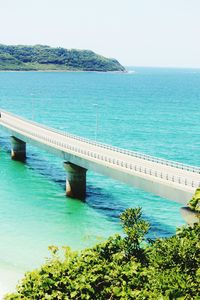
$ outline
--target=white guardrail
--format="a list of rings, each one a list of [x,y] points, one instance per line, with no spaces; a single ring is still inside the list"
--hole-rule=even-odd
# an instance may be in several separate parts
[[[18,131],[23,134],[25,133],[30,137],[35,138],[39,140],[47,142],[51,146],[56,146],[56,148],[60,148],[61,151],[66,150],[70,151],[86,156],[103,161],[107,163],[127,169],[127,170],[141,173],[159,178],[165,180],[180,184],[182,185],[196,188],[200,186],[200,182],[195,180],[188,180],[188,178],[178,176],[168,173],[156,170],[139,165],[134,164],[126,162],[122,160],[118,159],[92,151],[80,148],[67,143],[63,142],[57,140],[30,130],[21,126],[17,126],[12,123],[7,121],[2,118],[3,123]],[[87,139],[76,136],[53,129],[47,127],[43,125],[38,125],[38,123],[31,121],[27,121],[21,117],[17,117],[11,114],[5,113],[17,119],[21,119],[22,121],[44,129],[54,133],[91,144],[96,146],[125,154],[158,163],[160,163],[177,168],[189,171],[196,172],[193,170],[200,169],[195,167],[189,166],[179,163],[171,162],[167,160],[159,159],[143,154],[127,150],[125,150],[115,147],[91,141]]]
[[[158,158],[145,154],[130,150],[123,149],[115,146],[113,146],[99,142],[93,141],[86,138],[81,137],[68,133],[62,131],[57,129],[51,128],[48,127],[42,124],[29,120],[27,120],[19,116],[17,116],[9,112],[9,113],[5,111],[1,111],[4,113],[11,116],[24,122],[29,123],[35,126],[40,127],[52,132],[71,138],[80,141],[96,146],[100,147],[117,152],[131,156],[149,161],[165,165],[192,172],[200,174],[200,167],[193,166],[182,163],[171,161],[166,159]]]

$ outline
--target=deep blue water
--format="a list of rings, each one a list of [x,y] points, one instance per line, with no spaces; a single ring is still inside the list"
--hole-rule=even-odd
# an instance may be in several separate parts
[[[0,72],[0,107],[25,117],[68,132],[110,144],[164,158],[200,166],[200,157],[199,153],[200,141],[199,111],[200,95],[200,70],[176,69],[130,68],[135,72],[126,74],[114,73],[86,73]],[[94,173],[88,172],[87,198],[85,203],[65,198],[65,174],[61,160],[47,153],[28,145],[27,153],[28,157],[26,164],[10,161],[10,149],[9,138],[1,129],[0,140],[0,188],[1,192],[0,203],[0,234],[1,238],[0,253],[0,281],[3,273],[7,270],[9,275],[14,274],[11,281],[15,281],[19,274],[40,264],[48,253],[48,245],[69,245],[74,249],[79,249],[91,245],[104,238],[121,230],[118,215],[128,207],[142,206],[144,217],[151,223],[150,237],[169,236],[174,233],[177,226],[184,224],[179,212],[180,205],[167,200],[129,187],[125,185]]]

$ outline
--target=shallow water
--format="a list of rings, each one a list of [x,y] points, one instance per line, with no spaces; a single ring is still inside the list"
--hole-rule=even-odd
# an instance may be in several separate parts
[[[134,68],[135,72],[130,74],[80,73],[0,72],[0,107],[25,117],[68,132],[103,142],[157,156],[199,166],[200,162],[199,149],[200,144],[199,133],[200,70],[182,70]],[[10,160],[10,149],[9,138],[6,133],[1,130],[0,141],[0,187],[1,193],[0,202],[0,282],[4,289],[11,288],[24,271],[29,270],[41,264],[48,254],[48,245],[68,245],[75,249],[80,249],[89,246],[110,235],[121,231],[118,215],[128,207],[142,206],[144,216],[151,224],[150,237],[171,236],[175,232],[175,228],[183,223],[179,210],[180,205],[159,197],[139,191],[100,175],[88,172],[87,198],[85,203],[65,198],[65,173],[61,160],[39,149],[28,145],[27,150],[28,157],[25,164]]]

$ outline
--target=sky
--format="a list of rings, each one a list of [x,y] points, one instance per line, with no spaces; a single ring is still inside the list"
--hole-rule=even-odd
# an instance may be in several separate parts
[[[16,44],[32,45],[37,44],[41,44],[59,47],[85,49],[89,49],[107,57],[116,58],[122,64],[126,66],[183,67],[200,68],[200,0],[0,0],[0,43],[9,45]]]

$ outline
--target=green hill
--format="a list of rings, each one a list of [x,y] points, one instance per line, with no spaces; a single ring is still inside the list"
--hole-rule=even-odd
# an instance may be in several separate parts
[[[32,71],[45,70],[72,71],[101,71],[105,72],[110,71],[125,71],[125,69],[116,59],[112,59],[106,58],[95,53],[89,50],[82,50],[58,48],[54,48],[47,46],[40,45],[32,46],[25,46],[21,45],[15,46],[9,46],[0,44],[0,70]]]

